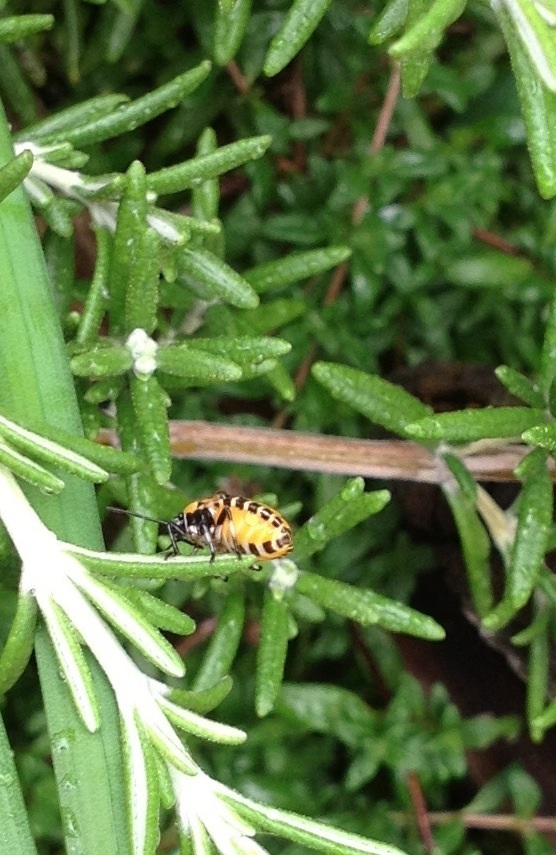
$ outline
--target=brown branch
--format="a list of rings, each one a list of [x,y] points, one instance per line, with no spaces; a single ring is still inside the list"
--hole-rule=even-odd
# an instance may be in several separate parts
[[[469,813],[465,811],[430,811],[427,816],[431,825],[441,825],[459,820],[468,828],[487,830],[497,830],[513,832],[522,834],[532,830],[547,834],[556,833],[556,817],[540,817],[522,818],[514,815],[502,814],[489,815]],[[396,811],[388,815],[399,822],[410,822],[411,820],[407,813]]]
[[[226,66],[226,69],[229,75],[237,89],[242,95],[247,95],[250,91],[250,86],[247,80],[241,71],[235,60],[231,60]]]
[[[416,773],[410,772],[407,777],[407,783],[423,846],[426,852],[432,853],[435,847],[428,810],[420,782]]]
[[[476,239],[502,253],[513,256],[518,256],[523,255],[523,251],[519,247],[512,244],[502,237],[490,231],[478,228],[473,228],[473,234]]]
[[[370,148],[371,153],[378,153],[384,146],[387,134],[400,91],[400,65],[397,61],[393,66],[389,80],[385,97],[374,132]]]
[[[385,97],[381,108],[371,143],[369,147],[369,154],[373,155],[381,151],[384,146],[387,134],[400,91],[400,67],[399,63],[395,63],[392,68]],[[368,208],[369,199],[368,195],[364,195],[355,202],[352,212],[352,224],[356,226],[361,222],[365,213]]]
[[[242,463],[324,473],[439,484],[446,472],[431,452],[416,443],[402,440],[364,440],[281,430],[214,424],[202,421],[174,421],[169,424],[172,454],[177,458]],[[461,455],[470,472],[478,481],[514,482],[513,470],[529,450],[525,445],[509,444],[485,445]],[[104,429],[100,432],[99,441],[105,444],[115,445],[118,440],[114,431]],[[550,465],[554,478],[554,465]]]

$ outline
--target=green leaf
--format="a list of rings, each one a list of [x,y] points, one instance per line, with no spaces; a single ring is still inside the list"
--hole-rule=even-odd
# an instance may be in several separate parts
[[[302,572],[297,582],[295,590],[309,597],[322,606],[364,626],[377,625],[389,631],[405,633],[430,640],[442,640],[446,635],[441,626],[431,618],[401,603],[366,589],[359,589],[340,581],[328,579],[309,572]]]
[[[0,657],[0,695],[4,695],[15,683],[23,672],[31,656],[33,649],[37,612],[36,599],[29,594],[19,594],[17,602],[16,610],[11,627]]]
[[[241,369],[233,362],[226,358],[210,354],[200,353],[190,346],[189,342],[181,344],[162,346],[157,353],[157,360],[160,370],[183,378],[193,385],[205,385],[211,383],[228,382],[241,379],[242,375]],[[223,346],[218,352],[228,353]]]
[[[556,700],[552,700],[544,709],[542,713],[538,715],[536,719],[532,722],[531,727],[532,731],[536,736],[551,727],[556,723]]]
[[[71,370],[77,376],[97,378],[108,377],[125,373],[131,369],[133,364],[132,356],[128,348],[124,345],[102,345],[94,347],[90,350],[75,356],[71,359]]]
[[[141,609],[137,609],[133,602],[120,587],[109,583],[105,583],[84,575],[78,582],[79,587],[86,593],[87,597],[113,626],[150,661],[159,669],[175,677],[182,677],[185,670],[182,659],[172,645],[153,626]]]
[[[490,778],[486,784],[482,786],[472,799],[466,806],[465,810],[470,813],[487,814],[496,813],[508,799],[509,795],[508,780],[509,769],[506,769]]]
[[[521,724],[519,717],[512,715],[497,717],[491,714],[482,714],[461,721],[462,736],[467,750],[483,750],[499,739],[504,739],[508,741],[515,741],[520,734]]]
[[[529,444],[541,447],[549,450],[552,455],[556,454],[556,424],[552,423],[535,426],[526,430],[522,434],[523,440]]]
[[[375,45],[381,44],[386,41],[398,32],[405,24],[409,6],[409,0],[390,0],[373,26],[369,34],[368,40],[370,44]]]
[[[237,0],[218,0],[218,5],[224,13],[229,13],[232,9],[234,5]]]
[[[122,735],[124,768],[127,796],[128,819],[134,852],[146,853],[155,851],[159,835],[158,831],[160,799],[157,754],[139,716],[135,716],[135,728],[124,720],[122,724]]]
[[[109,309],[110,323],[110,331],[113,335],[130,334],[134,328],[127,324],[128,316],[135,302],[132,294],[131,305],[127,305],[130,274],[135,279],[140,278],[139,262],[142,257],[141,251],[144,247],[144,237],[146,229],[147,207],[147,195],[145,171],[141,162],[135,160],[126,171],[126,183],[118,209],[116,228],[112,245],[108,278],[110,291]]]
[[[419,91],[426,77],[433,58],[434,47],[430,48],[424,39],[420,48],[404,54],[401,58],[400,65],[401,87],[403,97],[407,99],[414,98]],[[398,29],[400,12],[405,18],[406,33],[411,32],[431,11],[431,0],[409,0],[405,9],[397,6],[391,10],[392,14],[383,22],[382,34],[389,29]]]
[[[249,20],[251,8],[251,0],[237,0],[226,9],[223,3],[218,3],[216,7],[213,42],[213,56],[216,63],[221,66],[228,64],[234,57],[242,42]]]
[[[284,20],[280,29],[273,38],[268,49],[264,65],[264,73],[269,77],[278,74],[295,56],[308,40],[324,16],[332,0],[294,0]]]
[[[76,203],[71,200],[65,199],[55,195],[45,183],[34,177],[32,173],[26,178],[25,187],[31,197],[34,208],[41,213],[50,228],[63,237],[69,238],[73,233],[73,218],[75,214]]]
[[[480,519],[474,504],[474,498],[469,494],[469,490],[458,490],[449,484],[443,486],[443,491],[452,511],[462,546],[473,605],[478,615],[483,618],[491,609],[493,604],[493,594],[491,586],[489,557],[490,553],[490,539]]]
[[[16,157],[0,168],[0,202],[8,196],[23,180],[29,172],[33,164],[33,156],[30,151],[24,150]]]
[[[272,140],[269,135],[244,139],[219,148],[213,153],[197,157],[178,165],[165,168],[150,174],[147,179],[147,187],[159,195],[180,192],[188,188],[199,185],[203,181],[215,178],[225,172],[236,168],[250,161],[261,158],[270,145]]]
[[[217,218],[208,221],[201,218],[193,217],[156,207],[149,209],[148,218],[149,224],[158,232],[161,237],[173,246],[182,246],[189,242],[193,236],[198,236],[206,241],[222,236],[222,227]],[[193,200],[194,195],[198,199],[207,185],[211,183],[212,180],[203,181],[192,189],[192,207],[199,212],[199,203]],[[169,256],[163,259],[168,273],[167,281],[173,281],[175,277],[174,273],[175,261],[173,257]],[[218,186],[218,181],[214,179],[216,186]]]
[[[324,824],[294,813],[264,806],[243,796],[233,790],[226,790],[221,797],[244,818],[260,830],[289,839],[304,848],[314,850],[325,855],[358,855],[407,855],[394,846],[382,843],[334,828],[328,823]]]
[[[556,291],[555,291],[550,302],[546,322],[541,354],[539,372],[539,385],[544,395],[548,398],[552,390],[556,373]]]
[[[381,511],[388,502],[391,494],[385,490],[364,493],[364,478],[353,478],[304,525],[296,535],[295,542],[295,550],[296,558],[305,558],[324,548],[328,542],[347,531],[368,517]]]
[[[179,706],[163,696],[159,700],[159,704],[172,724],[176,727],[196,737],[225,744],[237,745],[245,741],[246,735],[243,731],[231,726],[211,721]]]
[[[112,112],[123,103],[129,100],[126,95],[113,93],[93,97],[50,115],[18,132],[14,136],[14,140],[40,140],[41,144],[47,141],[63,138],[66,132],[75,128],[95,121]]]
[[[529,650],[527,676],[527,720],[532,740],[540,742],[544,735],[543,729],[536,726],[536,720],[543,713],[548,697],[548,683],[551,666],[550,662],[551,654],[550,650],[549,623],[551,615],[551,608],[549,604],[535,605],[536,613],[533,623],[535,630],[534,636],[529,640]]]
[[[422,403],[403,389],[375,375],[370,375],[356,369],[341,364],[318,362],[313,366],[312,374],[330,393],[334,398],[347,404],[374,422],[397,434],[406,435],[406,426],[419,419],[423,419],[431,413],[431,408]]]
[[[544,8],[550,18],[551,24],[541,13],[540,4],[527,2],[527,0],[515,0],[507,5],[507,11],[512,21],[517,36],[521,41],[545,86],[551,91],[556,92],[556,41],[554,37],[554,9],[549,13],[548,8],[549,1],[545,0]]]
[[[508,772],[508,788],[513,800],[516,813],[519,817],[524,817],[531,818],[538,812],[542,797],[542,793],[538,784],[532,776],[517,764],[512,764]]]
[[[307,305],[302,299],[278,299],[260,305],[255,308],[244,313],[235,312],[227,314],[217,310],[222,307],[215,307],[214,310],[209,309],[206,316],[208,329],[212,335],[261,335],[276,330],[306,313]]]
[[[122,59],[136,30],[137,21],[143,9],[143,0],[115,0],[114,5],[119,7],[119,12],[111,21],[112,25],[106,35],[106,42],[103,46],[105,59],[108,64],[118,64]],[[103,0],[93,0],[93,2],[103,2]],[[132,45],[129,50],[133,50]]]
[[[2,79],[3,101],[6,105],[8,102],[19,122],[23,126],[37,120],[36,90],[30,85],[29,75],[25,73],[20,61],[20,52],[12,50],[10,46],[0,44],[0,66]]]
[[[429,52],[423,53],[410,53],[403,56],[400,61],[401,77],[401,88],[403,99],[412,99],[418,94],[427,75],[433,59],[433,54]]]
[[[115,401],[118,397],[124,385],[124,377],[122,375],[115,377],[110,377],[99,380],[88,387],[84,393],[84,400],[88,403],[95,405],[102,404],[107,401]]]
[[[291,344],[283,339],[263,336],[258,337],[250,336],[238,336],[232,337],[220,336],[216,338],[205,338],[189,339],[186,346],[191,350],[214,354],[225,353],[227,358],[244,368],[255,368],[265,360],[278,358],[285,355],[291,351]]]
[[[75,288],[75,240],[73,234],[69,239],[62,237],[54,231],[49,231],[44,238],[43,245],[47,267],[53,287],[54,298],[59,315],[64,319],[70,310]]]
[[[123,104],[109,112],[85,122],[80,126],[66,129],[64,139],[76,146],[83,147],[109,139],[136,128],[168,110],[175,107],[204,81],[210,72],[211,66],[208,61],[203,61],[199,65],[179,76],[155,90],[129,103]]]
[[[91,673],[76,630],[69,618],[58,604],[51,600],[41,605],[41,613],[43,617],[68,689],[72,697],[78,712],[83,722],[89,731],[93,732],[98,729],[100,722],[99,716],[100,712]]]
[[[489,438],[503,438],[520,437],[524,431],[546,421],[546,415],[543,410],[517,406],[513,407],[490,407],[443,413],[423,418],[418,423],[407,425],[406,434],[415,440],[458,442],[468,442]]]
[[[294,402],[296,395],[296,385],[284,366],[280,362],[276,366],[265,373],[265,379],[285,402]]]
[[[245,617],[245,609],[244,592],[237,590],[227,596],[220,613],[217,625],[212,637],[201,666],[198,671],[193,682],[193,689],[198,692],[208,689],[221,681],[229,672],[236,655],[242,635]]]
[[[519,398],[531,407],[539,409],[543,409],[545,405],[544,397],[537,385],[524,375],[507,365],[503,365],[495,369],[495,373],[500,381],[512,395]]]
[[[151,335],[157,326],[157,314],[159,291],[159,278],[161,262],[161,243],[159,235],[151,228],[145,228],[140,237],[128,269],[128,283],[125,297],[124,326],[130,332],[138,328],[144,329],[147,334]]]
[[[61,492],[64,487],[64,481],[47,470],[43,467],[3,442],[0,442],[0,464],[4,466],[10,470],[20,478],[44,492],[56,494]]]
[[[21,41],[32,35],[52,28],[55,20],[53,15],[45,14],[26,14],[0,19],[0,43],[5,44]]]
[[[200,220],[210,222],[218,216],[220,194],[219,181],[215,178],[210,178],[193,187],[192,192],[192,209],[194,216]],[[216,135],[213,129],[207,127],[203,131],[199,138],[196,153],[198,157],[201,157],[213,154],[217,149],[217,140]]]
[[[108,479],[108,472],[93,463],[86,457],[67,448],[55,441],[28,430],[0,416],[0,434],[11,446],[44,462],[54,464],[66,471],[77,475],[94,483],[101,482]],[[94,446],[94,444],[78,437],[77,444],[83,447]]]
[[[546,454],[541,450],[534,450],[522,461],[520,470],[523,474],[524,481],[519,500],[518,523],[508,569],[508,594],[516,610],[525,605],[534,589],[540,571],[543,564],[552,522],[552,507],[553,501],[551,477],[546,464]]]
[[[389,50],[389,54],[395,58],[399,58],[406,54],[414,52],[422,53],[434,51],[443,38],[445,29],[461,15],[466,5],[467,0],[434,0],[427,12],[419,18]]]
[[[126,382],[126,387],[121,389],[117,402],[117,433],[123,450],[127,450],[147,463],[147,455],[142,445],[141,437],[129,387]],[[125,482],[128,503],[130,508],[153,517],[152,508],[156,506],[156,500],[154,495],[155,484],[145,465],[143,472],[128,475]],[[136,551],[142,554],[150,555],[157,551],[158,541],[158,526],[150,521],[136,517],[130,518],[133,541]]]
[[[62,429],[55,430],[44,422],[35,426],[37,434],[52,442],[57,443],[62,447],[90,461],[107,472],[119,475],[127,475],[140,470],[143,465],[139,459],[118,449],[99,444],[84,437],[76,436]]]
[[[281,686],[283,677],[288,644],[290,617],[289,609],[286,601],[275,596],[268,588],[265,592],[262,611],[260,636],[257,654],[256,685],[255,692],[255,706],[257,714],[261,717],[266,716],[273,708]]]
[[[129,379],[133,407],[137,421],[137,427],[141,437],[141,444],[144,450],[153,475],[157,483],[164,484],[169,481],[172,469],[168,428],[167,405],[167,399],[155,376],[141,378],[131,375]]]
[[[352,253],[348,247],[338,246],[332,246],[326,248],[291,254],[283,258],[263,263],[244,272],[243,276],[252,286],[258,294],[278,289],[318,274],[335,267],[348,259]]]
[[[447,280],[455,284],[470,288],[509,289],[517,283],[528,279],[534,274],[534,266],[529,259],[505,254],[487,249],[481,249],[452,259],[448,259],[444,268]]]
[[[504,3],[496,3],[493,7],[507,44],[527,130],[527,141],[532,164],[540,194],[544,198],[549,199],[556,195],[556,93],[550,91],[539,78],[538,71],[515,28],[508,6]]]
[[[497,631],[504,627],[515,615],[516,611],[511,599],[504,597],[495,607],[491,612],[487,614],[483,620],[483,626],[489,631]]]
[[[378,716],[364,700],[356,694],[339,686],[318,684],[284,683],[280,695],[277,707],[279,713],[295,721],[296,726],[304,726],[308,731],[329,734],[340,740],[348,746],[360,747],[362,741],[373,737],[377,727]]]
[[[256,293],[246,280],[216,256],[205,250],[184,248],[179,258],[179,267],[181,275],[190,276],[205,286],[212,297],[221,299],[230,304],[239,308],[252,309],[258,305],[259,299]]]
[[[241,558],[234,556],[217,555],[214,561],[210,561],[210,556],[171,556],[169,559],[166,553],[159,553],[155,555],[139,555],[135,552],[127,553],[114,552],[110,553],[95,552],[72,545],[67,548],[93,571],[115,578],[150,579],[181,579],[189,581],[211,577],[231,576],[238,573],[249,573],[256,561],[246,556]],[[252,571],[255,578],[259,571]]]
[[[200,691],[196,691],[172,688],[169,692],[168,697],[181,706],[203,715],[218,707],[227,696],[231,690],[233,685],[233,681],[231,677],[227,675],[208,688]]]
[[[196,623],[187,613],[139,588],[127,588],[125,595],[135,608],[145,614],[149,622],[155,626],[168,632],[181,635],[188,635],[195,631]],[[108,584],[106,580],[102,580],[104,585]]]

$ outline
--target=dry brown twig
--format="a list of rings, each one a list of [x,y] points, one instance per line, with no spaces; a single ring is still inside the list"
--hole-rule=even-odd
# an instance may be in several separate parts
[[[169,424],[172,454],[178,459],[219,460],[231,463],[248,463],[257,465],[351,476],[360,475],[364,477],[428,483],[439,483],[443,477],[443,471],[433,453],[416,443],[397,439],[377,440],[365,440],[305,433],[295,431],[222,425],[201,421],[174,421]],[[496,445],[484,442],[460,450],[460,455],[472,475],[479,481],[507,482],[516,480],[513,470],[529,450],[526,446],[509,443]],[[98,440],[104,444],[117,445],[116,431],[102,429]],[[555,471],[553,464],[551,469],[554,478]]]
[[[468,828],[505,831],[523,834],[533,830],[541,833],[550,834],[556,833],[556,816],[538,816],[527,818],[523,818],[510,814],[479,814],[463,811],[429,811],[427,817],[430,824],[438,826],[456,821],[462,822]],[[408,814],[396,811],[388,814],[398,822],[408,822],[413,821],[413,817]]]

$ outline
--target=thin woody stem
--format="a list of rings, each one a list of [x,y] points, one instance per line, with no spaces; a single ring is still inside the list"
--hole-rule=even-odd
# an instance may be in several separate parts
[[[300,432],[215,424],[202,421],[174,421],[169,424],[172,455],[179,459],[216,460],[343,475],[431,483],[439,483],[443,478],[443,471],[432,453],[419,444],[402,440],[366,440],[329,436],[323,436]],[[514,444],[497,444],[484,442],[470,446],[460,455],[472,475],[479,481],[511,482],[516,480],[513,471],[528,451],[526,446]],[[99,441],[105,444],[117,445],[116,432],[104,429],[99,433]],[[556,479],[554,467],[550,463],[552,475]]]
[[[556,817],[550,816],[542,816],[523,818],[508,814],[496,814],[490,815],[480,814],[463,811],[428,811],[428,820],[431,825],[441,825],[457,821],[461,822],[468,828],[472,828],[488,830],[501,830],[519,833],[523,833],[533,830],[543,833],[556,833]],[[413,817],[408,814],[396,811],[388,814],[397,821],[413,822]]]

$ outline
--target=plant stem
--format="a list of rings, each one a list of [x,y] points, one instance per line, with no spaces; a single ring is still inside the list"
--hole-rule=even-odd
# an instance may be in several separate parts
[[[53,293],[27,198],[20,187],[4,200],[0,208],[0,363],[3,367],[0,388],[0,413],[28,426],[46,424],[76,434],[83,433],[60,325],[53,302]],[[87,855],[127,853],[123,788],[117,785],[111,777],[121,755],[118,727],[105,727],[97,734],[88,734],[78,717],[66,687],[60,677],[58,665],[47,634],[43,632],[37,636],[36,648],[50,734],[55,771],[60,785],[60,798],[69,851],[86,851]],[[64,540],[92,548],[102,546],[98,516],[92,487],[75,476],[64,477],[66,485],[60,496],[47,496],[28,486],[23,487],[26,495],[47,526]],[[13,156],[8,123],[0,106],[0,166]],[[96,686],[103,713],[114,718],[112,694],[97,670]],[[71,769],[73,786],[61,786]]]
[[[425,483],[438,483],[442,475],[432,453],[417,443],[400,440],[364,440],[291,431],[215,424],[202,421],[170,421],[170,436],[172,455],[178,459],[217,460],[342,475],[404,480]],[[516,480],[513,470],[528,451],[527,446],[508,443],[484,443],[471,445],[462,456],[463,461],[473,476],[482,481],[508,482]],[[114,431],[102,429],[97,439],[104,444],[116,445],[118,440]],[[555,467],[551,465],[552,478],[556,478]]]

